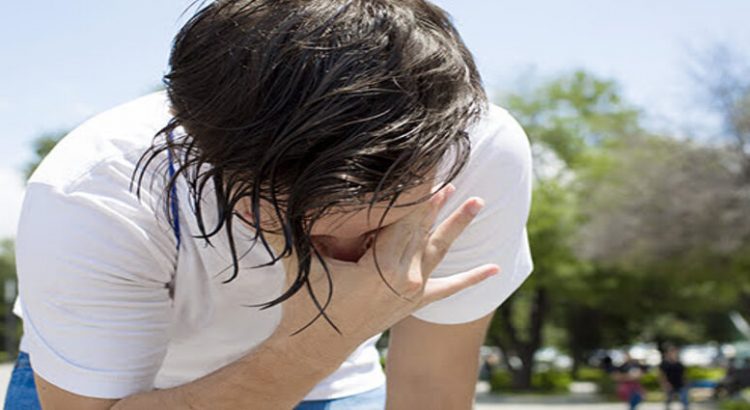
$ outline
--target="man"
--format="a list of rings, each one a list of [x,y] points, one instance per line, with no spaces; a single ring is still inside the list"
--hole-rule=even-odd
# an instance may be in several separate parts
[[[64,138],[30,180],[17,239],[17,255],[24,331],[18,368],[10,384],[7,405],[33,399],[34,385],[43,407],[101,409],[296,409],[332,408],[360,409],[471,408],[479,348],[492,312],[532,271],[525,229],[530,197],[530,154],[525,134],[505,110],[487,105],[474,62],[443,11],[422,0],[223,0],[208,4],[188,22],[175,39],[166,80],[167,92],[147,96],[95,117]],[[390,329],[387,389],[374,342],[385,329]]]
[[[673,346],[669,346],[664,354],[663,360],[659,367],[660,371],[660,382],[665,393],[666,400],[665,407],[669,410],[672,401],[677,394],[684,410],[688,410],[689,405],[688,390],[685,381],[685,369],[679,358],[679,350]]]

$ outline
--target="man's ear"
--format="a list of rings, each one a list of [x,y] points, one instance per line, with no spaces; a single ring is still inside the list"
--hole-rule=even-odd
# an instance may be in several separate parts
[[[272,205],[268,201],[260,200],[260,226],[265,233],[281,234],[282,230],[280,222],[277,217]],[[242,197],[237,203],[234,209],[234,212],[250,224],[255,225],[255,215],[252,211],[251,202],[248,197]]]
[[[249,222],[253,221],[253,214],[251,210],[249,198],[243,196],[237,203],[233,211],[244,219]]]

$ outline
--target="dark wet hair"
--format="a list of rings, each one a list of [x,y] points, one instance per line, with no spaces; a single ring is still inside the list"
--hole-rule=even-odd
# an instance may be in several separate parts
[[[141,159],[135,173],[139,190],[147,167],[167,151],[175,158],[176,172],[167,182],[165,199],[169,204],[172,188],[180,177],[186,179],[201,238],[207,241],[222,231],[227,235],[233,261],[229,282],[239,274],[237,245],[231,231],[236,217],[255,227],[253,245],[262,244],[270,255],[270,265],[293,253],[298,259],[298,273],[292,285],[279,297],[261,306],[268,307],[278,304],[306,286],[324,318],[333,288],[323,303],[312,293],[308,278],[312,257],[321,259],[311,242],[310,231],[316,220],[342,206],[364,208],[386,200],[391,208],[401,192],[425,183],[446,156],[451,161],[442,180],[445,184],[454,178],[468,159],[470,144],[467,131],[485,105],[486,98],[474,61],[444,11],[424,0],[227,0],[208,3],[186,23],[174,40],[169,70],[164,79],[174,116]],[[272,204],[278,229],[285,239],[284,251],[276,256],[264,237],[271,228],[260,224],[261,202]],[[207,227],[202,206],[204,194],[215,194],[218,222]],[[253,219],[247,220],[234,211],[242,198],[249,198]]]

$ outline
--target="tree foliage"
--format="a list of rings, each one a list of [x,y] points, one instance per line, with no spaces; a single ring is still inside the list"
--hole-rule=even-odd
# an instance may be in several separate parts
[[[50,132],[43,134],[33,141],[34,158],[24,167],[24,175],[27,180],[36,169],[44,158],[48,155],[54,147],[67,132],[63,131],[58,131],[54,132]]]
[[[11,279],[15,277],[15,255],[14,244],[11,239],[0,240],[0,280]]]
[[[532,143],[536,173],[533,201],[528,226],[529,237],[535,264],[534,274],[499,310],[488,333],[488,340],[502,348],[514,378],[514,386],[519,389],[531,387],[534,355],[544,342],[545,328],[554,323],[565,329],[576,360],[583,355],[580,347],[601,345],[603,334],[579,326],[581,319],[604,321],[605,317],[597,308],[603,301],[601,292],[592,291],[600,272],[577,254],[577,233],[582,222],[579,171],[601,163],[593,155],[596,148],[615,140],[623,139],[640,130],[639,113],[620,98],[617,84],[578,70],[546,83],[526,94],[509,95],[505,104],[525,129]],[[613,285],[603,281],[596,285],[602,290]],[[510,356],[518,357],[520,366],[513,366]]]
[[[688,343],[729,339],[733,336],[725,315],[749,294],[750,250],[750,198],[744,176],[746,155],[736,138],[727,143],[705,143],[649,133],[641,125],[641,112],[622,99],[617,83],[578,71],[550,80],[529,91],[507,97],[505,104],[526,130],[531,140],[537,171],[528,230],[536,272],[499,310],[488,334],[488,342],[503,348],[517,389],[530,387],[534,353],[543,345],[557,343],[574,358],[574,371],[592,350],[641,341]],[[545,335],[564,335],[545,341]],[[727,117],[736,122],[737,114]]]

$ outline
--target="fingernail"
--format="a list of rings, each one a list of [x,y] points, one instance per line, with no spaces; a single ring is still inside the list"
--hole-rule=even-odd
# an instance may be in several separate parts
[[[501,270],[499,266],[496,265],[492,267],[487,274],[487,277],[491,277],[497,275]]]
[[[469,213],[473,216],[476,216],[481,211],[484,206],[484,201],[477,197],[474,201],[469,204],[468,209]]]
[[[444,188],[444,192],[446,196],[450,196],[453,192],[454,193],[456,188],[455,187],[452,183],[450,183]]]
[[[432,194],[434,199],[435,200],[441,202],[448,199],[455,191],[455,186],[452,184],[448,184],[441,189]]]

